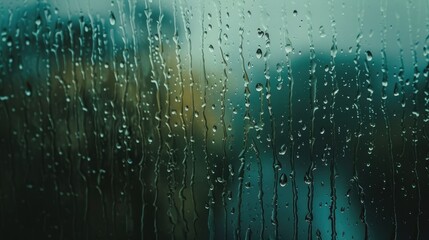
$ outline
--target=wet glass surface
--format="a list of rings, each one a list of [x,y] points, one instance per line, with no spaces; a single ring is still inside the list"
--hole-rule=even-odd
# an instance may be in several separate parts
[[[0,5],[0,239],[310,239],[429,239],[429,170],[429,3],[423,0],[293,1],[204,1],[189,0],[62,1],[4,1]]]

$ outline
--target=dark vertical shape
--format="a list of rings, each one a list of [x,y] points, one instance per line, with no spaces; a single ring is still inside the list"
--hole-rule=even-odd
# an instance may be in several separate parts
[[[247,152],[248,145],[249,129],[251,123],[250,110],[250,82],[248,74],[246,69],[243,51],[244,33],[245,14],[244,13],[245,2],[243,1],[241,4],[243,9],[241,9],[241,26],[239,26],[239,34],[240,38],[239,51],[242,69],[244,84],[244,90],[245,112],[243,121],[244,129],[243,137],[244,136],[243,142],[243,146],[241,152],[238,157],[240,162],[240,166],[238,172],[238,182],[239,180],[238,189],[238,198],[237,221],[237,227],[235,233],[235,239],[241,239],[241,224],[242,200],[244,175],[245,165],[245,156]]]
[[[419,42],[414,43],[414,39],[412,35],[413,27],[411,23],[410,6],[410,1],[407,1],[407,5],[408,25],[410,44],[410,49],[412,58],[413,72],[413,76],[412,85],[413,89],[412,98],[412,112],[413,118],[412,135],[413,133],[412,139],[414,167],[413,172],[414,172],[417,195],[418,201],[417,199],[416,220],[416,239],[420,239],[420,218],[422,214],[421,209],[421,200],[422,202],[421,191],[420,180],[418,168],[418,149],[417,145],[419,140],[417,133],[419,132],[418,127],[418,119],[420,115],[417,108],[418,100],[419,86],[418,88],[420,73],[418,67],[417,51]]]
[[[308,212],[305,217],[308,224],[308,239],[312,239],[313,235],[313,212],[314,190],[314,174],[313,172],[316,166],[315,165],[314,147],[315,141],[314,128],[317,108],[316,103],[317,78],[316,75],[316,62],[315,60],[316,56],[312,32],[313,31],[312,24],[311,13],[309,10],[307,14],[308,28],[308,37],[310,45],[309,50],[310,48],[309,77],[309,93],[310,91],[309,100],[309,107],[312,114],[309,143],[310,145],[310,150],[309,154],[310,158],[310,164],[305,174],[304,180],[306,184],[308,184],[307,204],[307,208]]]
[[[264,239],[265,229],[265,210],[264,203],[263,178],[262,159],[261,161],[259,149],[257,147],[256,143],[253,138],[252,141],[252,147],[255,152],[257,160],[258,170],[258,179],[259,177],[258,184],[259,191],[258,193],[258,197],[259,205],[261,213],[260,218],[261,223],[260,224],[260,232],[259,239]]]
[[[361,43],[363,27],[362,19],[363,11],[362,7],[363,3],[359,0],[358,14],[359,32],[356,38],[356,48],[354,61],[356,74],[355,82],[356,86],[356,94],[354,103],[356,107],[356,116],[358,125],[355,131],[355,135],[356,139],[353,154],[353,178],[355,182],[357,189],[360,202],[361,211],[360,215],[360,219],[364,226],[364,238],[365,240],[369,238],[368,231],[368,225],[366,217],[365,196],[363,188],[360,183],[359,176],[359,164],[360,142],[361,140],[363,123],[362,118],[362,109],[361,102],[362,90],[361,88],[362,84],[360,80],[361,78],[362,72],[359,67],[360,58],[361,52]]]
[[[174,33],[173,40],[175,44],[175,51],[177,66],[179,80],[181,88],[179,96],[181,105],[180,120],[180,124],[182,127],[184,141],[183,158],[181,162],[183,169],[182,168],[183,173],[182,177],[181,188],[179,189],[180,209],[180,213],[184,227],[182,227],[184,240],[188,238],[189,225],[185,215],[185,197],[184,192],[187,188],[187,173],[188,163],[187,165],[188,157],[188,149],[187,124],[184,119],[185,109],[184,99],[185,85],[184,83],[182,62],[180,52],[181,46],[178,32],[179,30],[177,26],[177,1],[174,1],[173,5],[174,17]]]
[[[332,101],[331,105],[330,122],[332,126],[332,143],[331,156],[329,165],[330,171],[330,198],[331,203],[329,209],[330,207],[330,213],[329,218],[331,221],[331,239],[337,239],[336,220],[337,199],[336,188],[336,179],[337,175],[336,168],[336,133],[335,112],[336,96],[339,90],[336,72],[336,63],[335,63],[337,51],[337,35],[336,22],[334,18],[334,0],[329,2],[330,6],[330,18],[333,35],[332,34],[332,39],[330,69],[332,92]]]
[[[193,72],[193,59],[192,50],[191,31],[190,26],[192,15],[187,5],[183,6],[182,4],[181,9],[182,17],[185,33],[185,39],[187,40],[188,50],[187,54],[188,62],[189,87],[191,102],[191,107],[192,111],[189,132],[190,138],[189,145],[189,149],[191,157],[191,165],[190,188],[190,193],[192,201],[193,210],[193,237],[195,238],[197,233],[196,230],[196,224],[199,217],[196,210],[195,187],[195,163],[196,159],[194,147],[195,138],[194,133],[195,123],[195,116],[194,112],[196,111],[195,98],[195,81]],[[181,3],[181,0],[178,1]]]
[[[270,45],[270,38],[267,30],[264,34],[266,43],[266,51],[264,57],[265,66],[264,67],[264,75],[266,80],[266,84],[267,96],[266,94],[268,112],[269,114],[271,133],[271,137],[270,146],[272,150],[272,156],[273,160],[272,167],[274,175],[273,183],[273,187],[272,208],[273,208],[272,212],[271,221],[275,228],[274,233],[274,238],[278,239],[279,224],[278,221],[278,194],[279,172],[281,169],[281,164],[278,158],[276,147],[276,132],[275,119],[273,115],[273,106],[271,100],[271,89],[270,78],[269,59],[271,54]]]
[[[299,231],[298,200],[298,192],[296,180],[295,154],[295,146],[293,124],[293,102],[294,82],[292,64],[290,54],[292,53],[293,49],[291,41],[289,38],[288,25],[285,17],[284,19],[285,31],[284,39],[285,63],[287,69],[288,89],[288,120],[287,129],[289,137],[289,145],[290,149],[289,158],[291,169],[290,176],[292,180],[292,189],[291,187],[292,195],[293,219],[293,239],[297,240],[299,235]]]
[[[396,199],[396,180],[395,159],[393,155],[393,148],[391,132],[390,121],[388,114],[387,103],[387,94],[388,76],[387,57],[386,53],[387,47],[387,18],[387,0],[383,5],[383,0],[381,0],[381,14],[383,18],[383,29],[381,33],[381,41],[382,47],[381,51],[382,77],[382,97],[381,110],[383,115],[386,132],[388,143],[387,155],[391,164],[391,178],[392,190],[393,212],[393,224],[394,232],[393,239],[397,240],[398,228],[398,223]],[[368,58],[368,51],[367,56]]]

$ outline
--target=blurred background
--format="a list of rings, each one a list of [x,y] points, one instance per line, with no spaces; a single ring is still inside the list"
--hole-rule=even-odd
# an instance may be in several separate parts
[[[3,239],[314,239],[429,239],[429,169],[429,3],[423,0],[293,1],[199,1],[191,0],[57,1],[3,1],[0,6],[0,234]]]

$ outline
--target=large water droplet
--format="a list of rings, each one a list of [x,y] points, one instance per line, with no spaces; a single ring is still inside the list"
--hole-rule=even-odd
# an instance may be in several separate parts
[[[285,173],[282,173],[280,177],[280,185],[281,187],[285,187],[287,184],[287,177]]]
[[[256,91],[260,92],[261,91],[263,90],[263,85],[261,83],[257,83],[256,86]]]
[[[372,61],[373,57],[372,53],[370,51],[366,51],[366,55],[367,61]]]
[[[320,38],[321,37],[323,38],[326,37],[326,33],[323,26],[320,26],[319,29]]]
[[[259,60],[262,56],[262,51],[259,47],[256,52],[256,56]]]
[[[297,16],[298,12],[297,10],[293,10],[293,15],[296,16]]]
[[[116,21],[116,19],[114,14],[111,10],[110,15],[110,23],[111,25],[115,25]]]
[[[280,148],[279,156],[280,155],[285,155],[286,153],[287,148],[285,144],[283,144]]]

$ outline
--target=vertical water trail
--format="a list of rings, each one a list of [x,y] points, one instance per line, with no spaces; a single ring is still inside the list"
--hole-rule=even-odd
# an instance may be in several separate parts
[[[252,147],[256,155],[258,168],[258,177],[259,175],[258,186],[259,190],[258,195],[259,206],[261,211],[260,220],[261,221],[260,226],[260,232],[259,239],[264,239],[265,231],[265,211],[264,202],[263,197],[264,199],[263,182],[263,176],[262,161],[260,157],[260,152],[258,148],[257,147],[256,143],[253,138],[252,141]]]
[[[383,5],[383,0],[381,0],[381,7],[380,11],[383,18],[383,29],[381,33],[381,40],[382,48],[381,52],[382,76],[382,100],[381,109],[383,116],[386,130],[386,134],[388,138],[388,157],[390,161],[391,165],[391,170],[392,178],[391,182],[392,186],[393,215],[394,219],[393,220],[394,234],[393,238],[397,240],[398,228],[397,208],[396,203],[396,180],[395,159],[393,155],[393,147],[392,140],[390,123],[388,115],[387,100],[387,89],[389,77],[388,76],[387,57],[386,53],[387,47],[387,17],[386,13],[388,9],[387,0]]]
[[[271,221],[275,228],[274,233],[274,238],[278,240],[278,233],[279,229],[278,220],[278,194],[279,172],[281,169],[281,164],[278,158],[276,147],[276,132],[275,119],[273,115],[271,97],[270,71],[269,66],[269,59],[271,54],[270,47],[270,38],[267,30],[264,34],[266,42],[266,52],[264,56],[265,65],[264,68],[264,75],[266,80],[266,84],[267,96],[266,94],[267,106],[269,115],[271,132],[271,137],[270,146],[272,150],[272,154],[273,160],[272,167],[274,175],[273,186],[273,190],[272,205],[273,209],[272,212]]]
[[[68,24],[67,28],[69,35],[70,42],[70,46],[68,50],[70,51],[71,72],[72,86],[72,92],[74,92],[73,99],[70,101],[74,103],[72,109],[76,126],[76,132],[75,139],[77,143],[77,147],[78,151],[77,156],[77,169],[78,173],[82,180],[85,186],[83,191],[84,207],[83,217],[84,225],[88,220],[88,209],[89,193],[89,189],[88,182],[83,170],[82,160],[84,159],[82,152],[82,146],[81,142],[79,120],[80,118],[78,108],[79,91],[79,86],[78,82],[76,78],[76,58],[74,48],[75,50],[75,43],[73,39],[74,30],[72,28],[72,24]],[[70,11],[68,14],[68,19],[71,20]]]
[[[241,15],[241,25],[239,28],[239,33],[240,39],[239,50],[240,58],[242,65],[242,69],[244,84],[245,110],[243,122],[244,126],[244,132],[243,147],[241,153],[239,154],[240,168],[239,166],[238,177],[239,182],[238,189],[238,198],[237,221],[237,228],[235,234],[236,239],[241,239],[241,213],[242,205],[243,183],[244,177],[245,159],[245,155],[247,151],[248,137],[251,123],[250,110],[250,87],[249,89],[250,82],[248,74],[245,66],[245,62],[243,53],[244,31],[245,16],[244,11],[245,2],[243,0],[242,4]]]
[[[152,204],[154,211],[154,215],[153,222],[155,239],[158,239],[158,223],[157,219],[158,205],[158,196],[159,192],[158,187],[159,176],[162,147],[163,140],[161,128],[162,121],[161,116],[162,111],[163,111],[160,98],[160,80],[156,73],[156,68],[155,63],[153,59],[154,54],[153,51],[154,45],[152,37],[153,37],[152,29],[151,25],[152,21],[152,10],[150,4],[151,1],[145,0],[145,6],[146,26],[148,35],[147,36],[149,52],[149,59],[151,72],[150,77],[150,82],[154,84],[156,88],[156,101],[157,111],[154,117],[157,122],[156,125],[156,132],[158,136],[159,145],[157,151],[154,173],[155,173],[154,180],[155,195]]]
[[[190,185],[191,189],[190,193],[192,201],[193,207],[193,225],[194,237],[196,237],[196,223],[199,217],[197,211],[195,195],[195,188],[194,184],[195,180],[195,165],[196,159],[194,147],[195,138],[194,133],[195,123],[195,114],[196,110],[195,105],[195,82],[193,70],[193,59],[192,50],[191,31],[190,27],[192,15],[189,6],[185,6],[181,5],[181,10],[185,33],[185,37],[187,41],[188,49],[187,55],[188,61],[189,88],[191,101],[191,108],[193,112],[191,115],[190,128],[190,139],[189,146],[191,157],[191,170]],[[181,3],[181,0],[178,1]]]
[[[222,12],[221,8],[222,8],[220,0],[217,4],[219,18],[218,25],[219,26],[218,43],[223,65],[223,77],[220,102],[221,106],[221,115],[220,120],[222,127],[222,170],[223,186],[222,203],[224,206],[225,216],[227,213],[226,204],[227,193],[226,195],[228,181],[226,176],[227,176],[226,170],[227,166],[227,151],[226,147],[227,141],[227,134],[225,120],[226,107],[225,102],[225,96],[227,91],[228,75],[227,73],[228,69],[228,63],[225,57],[223,49],[223,44],[222,35],[223,31]],[[225,224],[227,224],[227,216],[225,219]],[[242,214],[238,210],[238,215]],[[225,232],[227,232],[227,228],[225,228]],[[237,222],[240,224],[240,221]]]
[[[337,239],[336,220],[337,197],[336,190],[336,148],[336,126],[334,112],[335,112],[336,96],[339,90],[337,78],[336,73],[336,63],[335,63],[337,51],[337,36],[336,21],[334,17],[334,8],[335,4],[333,0],[329,2],[330,8],[330,12],[329,16],[331,24],[332,32],[333,32],[332,39],[330,68],[329,71],[331,76],[332,96],[331,111],[330,118],[330,122],[332,126],[332,144],[330,164],[330,202],[331,200],[330,209],[330,213],[329,217],[331,221],[331,239]]]
[[[188,233],[189,229],[188,222],[185,215],[185,202],[186,198],[184,192],[187,188],[187,179],[188,163],[187,165],[188,157],[188,149],[187,124],[184,119],[185,110],[184,97],[185,87],[185,83],[183,77],[182,62],[180,52],[181,47],[178,32],[179,30],[177,24],[177,2],[176,0],[173,2],[174,20],[174,33],[173,40],[175,44],[175,51],[178,75],[179,79],[179,83],[181,87],[179,96],[181,105],[180,118],[180,122],[182,127],[184,142],[185,148],[184,146],[183,152],[184,156],[182,161],[183,173],[181,187],[179,191],[180,205],[180,211],[182,218],[183,226],[183,233],[184,239],[188,239]]]
[[[288,124],[287,129],[289,135],[290,147],[290,157],[291,172],[290,176],[292,179],[292,189],[291,187],[292,195],[293,217],[293,240],[298,240],[299,227],[298,222],[299,222],[298,209],[298,192],[296,180],[295,156],[294,154],[295,148],[293,130],[293,100],[294,82],[291,59],[289,55],[293,50],[292,44],[289,38],[288,26],[287,21],[285,16],[283,19],[285,28],[284,41],[285,59],[285,63],[287,71],[288,85],[289,86],[288,93]],[[286,13],[287,6],[284,6],[283,12]]]
[[[353,179],[356,185],[360,202],[361,209],[360,218],[361,221],[364,225],[364,239],[366,240],[369,238],[368,231],[368,224],[366,218],[365,196],[363,188],[360,184],[359,177],[359,157],[360,139],[361,141],[363,123],[362,118],[362,107],[360,101],[362,93],[361,85],[362,85],[360,80],[362,73],[359,66],[361,50],[361,42],[363,31],[363,24],[362,20],[364,12],[363,7],[363,1],[358,1],[358,16],[359,32],[356,38],[356,46],[354,62],[355,66],[356,76],[355,80],[356,86],[356,95],[354,103],[356,110],[356,116],[358,125],[355,131],[356,142],[354,147],[353,156]]]
[[[201,9],[201,44],[202,44],[201,49],[202,63],[204,84],[203,95],[203,102],[202,106],[203,110],[204,132],[204,146],[203,150],[204,154],[204,160],[206,164],[207,174],[207,182],[209,187],[208,196],[208,206],[209,210],[208,217],[208,221],[209,239],[214,240],[216,236],[215,237],[216,227],[215,222],[214,201],[215,203],[214,194],[214,185],[213,181],[212,166],[209,159],[208,138],[208,131],[207,108],[206,110],[208,97],[207,94],[207,90],[209,87],[209,83],[207,75],[205,53],[205,40],[206,36],[205,23],[205,3],[200,3],[202,4]]]
[[[311,13],[309,9],[306,15],[308,24],[308,37],[310,45],[309,50],[310,48],[309,85],[309,93],[310,91],[309,100],[309,106],[312,113],[311,127],[310,132],[310,142],[309,140],[310,148],[310,164],[305,175],[304,180],[306,184],[308,184],[307,204],[307,208],[308,212],[305,217],[307,222],[309,223],[308,228],[308,239],[312,239],[313,233],[313,212],[314,190],[314,174],[313,172],[316,166],[315,165],[314,146],[315,142],[314,129],[316,113],[317,109],[316,102],[317,99],[316,94],[317,81],[316,72],[316,62],[315,60],[316,56],[313,38],[312,31],[313,31],[312,24]],[[308,2],[307,8],[310,7]]]
[[[144,220],[145,208],[147,204],[144,197],[145,187],[143,170],[144,172],[146,146],[145,145],[146,141],[144,139],[146,130],[143,126],[142,104],[143,104],[142,98],[140,94],[143,89],[144,83],[139,84],[139,78],[144,75],[142,74],[139,75],[140,71],[138,56],[140,50],[137,43],[138,43],[137,37],[138,31],[136,27],[136,23],[137,23],[135,18],[136,14],[137,0],[128,0],[130,12],[130,24],[132,39],[133,54],[132,63],[134,66],[132,79],[135,85],[135,98],[136,106],[135,104],[136,118],[138,119],[137,128],[136,144],[138,145],[140,142],[141,154],[140,159],[137,164],[138,168],[138,179],[140,187],[141,194],[140,195],[141,200],[140,225],[139,227],[141,235],[143,239],[144,227]]]
[[[420,73],[418,67],[417,51],[419,43],[415,41],[413,37],[412,38],[413,27],[411,23],[410,5],[410,1],[407,1],[408,29],[409,30],[410,48],[413,63],[413,68],[414,68],[412,85],[413,87],[412,101],[413,111],[412,109],[413,117],[413,123],[412,130],[413,136],[412,143],[413,147],[414,167],[413,171],[415,176],[416,184],[417,195],[418,199],[417,204],[416,230],[416,239],[420,239],[420,216],[422,215],[421,208],[421,191],[419,174],[418,169],[418,152],[417,148],[418,138],[417,134],[418,132],[418,121],[419,115],[417,107],[417,96],[419,92],[418,86],[419,82]],[[417,29],[418,34],[420,29]]]

